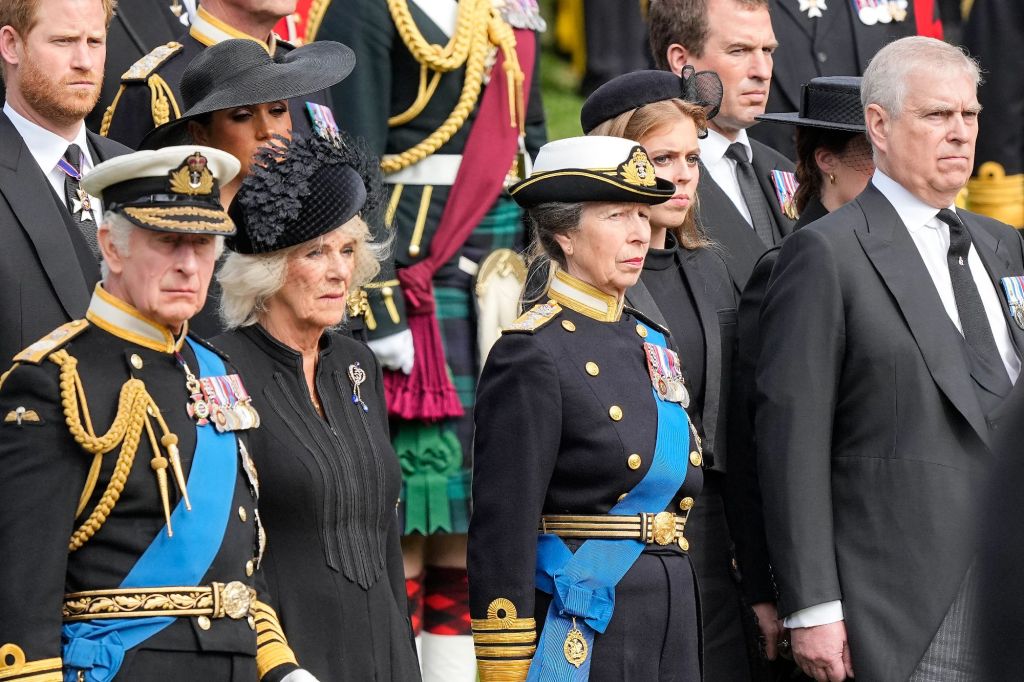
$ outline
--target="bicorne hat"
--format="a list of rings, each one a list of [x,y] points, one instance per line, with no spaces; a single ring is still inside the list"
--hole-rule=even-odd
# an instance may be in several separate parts
[[[860,96],[861,77],[841,76],[816,77],[802,87],[800,112],[764,114],[755,118],[760,121],[854,132],[865,132],[865,122]]]
[[[118,212],[136,226],[150,230],[191,234],[234,235],[235,227],[220,203],[220,187],[234,178],[240,170],[240,163],[234,156],[217,149],[195,145],[186,145],[139,151],[102,162],[85,174],[81,182],[82,188],[91,195],[101,197],[105,210]]]
[[[519,205],[527,208],[549,202],[585,202],[590,201],[658,204],[667,201],[675,192],[674,183],[658,177],[645,149],[637,142],[620,137],[598,136],[564,138],[542,146],[529,177],[513,185],[508,192]]]

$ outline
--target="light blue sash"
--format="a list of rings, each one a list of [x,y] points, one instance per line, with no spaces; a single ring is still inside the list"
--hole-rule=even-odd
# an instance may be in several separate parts
[[[175,586],[197,586],[209,569],[219,550],[229,518],[237,472],[237,443],[232,432],[218,433],[211,423],[197,428],[196,448],[187,484],[192,510],[188,512],[180,501],[171,515],[174,537],[168,537],[164,526],[120,585],[121,588]],[[162,630],[174,621],[175,617],[144,617],[138,618],[85,621],[66,624],[62,627],[64,682],[76,682],[78,670],[84,670],[87,682],[108,682],[116,676],[126,652]],[[189,340],[198,361],[198,376],[220,376],[226,373],[224,365],[219,357],[204,347]]]
[[[558,535],[546,534],[538,538],[536,584],[538,589],[553,597],[528,676],[527,682],[586,682],[589,678],[595,632],[605,632],[613,614],[616,586],[639,557],[645,547],[643,541],[588,539],[573,554]],[[647,474],[609,513],[617,516],[664,511],[686,478],[690,434],[687,414],[680,404],[662,400],[652,387],[658,412],[658,425],[654,458]],[[589,654],[578,669],[567,661],[562,647],[573,624],[573,618],[587,643]],[[664,335],[645,325],[647,329],[647,342],[666,346]]]

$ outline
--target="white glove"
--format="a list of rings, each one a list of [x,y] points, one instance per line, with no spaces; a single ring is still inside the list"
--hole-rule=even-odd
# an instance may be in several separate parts
[[[282,679],[282,682],[319,682],[312,674],[305,670],[300,668],[291,672]]]
[[[399,370],[406,375],[410,374],[414,363],[414,350],[413,337],[411,331],[407,329],[385,337],[368,341],[369,346],[383,367],[392,370]]]

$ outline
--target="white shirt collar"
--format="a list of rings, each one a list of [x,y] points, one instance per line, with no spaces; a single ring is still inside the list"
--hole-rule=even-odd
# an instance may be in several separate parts
[[[699,140],[702,161],[706,164],[716,164],[723,159],[729,147],[735,142],[741,143],[745,148],[748,161],[752,162],[752,151],[749,139],[745,129],[740,130],[735,141],[731,141],[720,133],[709,128],[707,137]]]
[[[922,201],[901,185],[876,167],[872,179],[872,183],[892,205],[906,227],[912,234],[926,227],[938,228],[937,215],[939,210]],[[948,208],[955,211],[955,206],[951,204]]]
[[[75,138],[71,142],[20,115],[8,102],[4,104],[3,110],[13,124],[44,174],[48,174],[56,168],[59,161],[65,154],[69,145],[73,142],[79,146],[83,153],[82,172],[92,168],[93,164],[88,145],[87,131],[83,121]]]

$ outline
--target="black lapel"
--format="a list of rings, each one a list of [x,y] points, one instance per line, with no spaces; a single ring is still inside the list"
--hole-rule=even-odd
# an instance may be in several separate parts
[[[668,329],[668,325],[663,315],[653,297],[644,284],[642,278],[637,280],[636,284],[628,289],[625,294],[626,304],[632,308],[636,309],[661,326]]]
[[[752,151],[752,165],[766,200],[771,210],[783,238],[792,232],[795,221],[786,216],[782,209],[772,178],[772,170],[788,170],[778,168],[778,164],[773,163],[769,153],[770,149],[751,139]]]
[[[989,443],[989,431],[974,388],[974,382],[967,367],[960,341],[932,282],[931,277],[912,239],[892,204],[870,183],[867,188],[855,201],[864,213],[868,227],[857,230],[856,234],[866,254],[893,296],[917,343],[927,366],[935,382],[949,400],[964,416],[985,443]]]
[[[1019,357],[1024,349],[1024,331],[1016,323],[1010,312],[1006,295],[1001,283],[1003,277],[1024,275],[1022,268],[1014,265],[1008,257],[1010,250],[1005,247],[1004,240],[997,237],[979,225],[970,214],[959,210],[957,213],[970,233],[976,250],[992,281],[1002,308],[1003,315],[1009,328]]]
[[[789,15],[792,23],[807,37],[809,41],[813,39],[810,23],[807,18],[798,8],[799,5],[798,0],[777,0],[773,3],[776,8],[781,9],[783,13]],[[776,35],[782,35],[786,34],[785,30],[780,26],[775,26]],[[773,24],[777,23],[779,15],[773,13]]]
[[[850,12],[850,4],[849,0],[839,0],[841,1],[829,3],[828,8],[822,12],[822,16],[817,18],[815,26],[815,43],[818,45],[827,44],[831,38],[830,34],[840,12]],[[837,36],[835,39],[840,42],[845,42],[849,37]],[[807,58],[813,58],[812,54]]]
[[[7,116],[0,112],[0,149],[5,150],[0,156],[0,189],[32,244],[62,306],[70,319],[81,318],[87,309],[91,294],[68,231],[64,229],[65,221],[61,210],[53,198],[53,193],[48,181]]]
[[[704,404],[701,416],[705,439],[709,441],[710,452],[717,452],[714,441],[717,430],[717,419],[719,415],[720,392],[722,381],[721,333],[718,317],[718,311],[706,288],[706,283],[711,279],[702,266],[702,259],[714,255],[702,249],[691,250],[679,248],[677,252],[682,263],[682,270],[694,299],[703,330],[705,345],[705,361]],[[716,459],[716,464],[725,465],[725,461],[720,461]]]
[[[767,248],[741,214],[731,200],[712,178],[706,167],[700,164],[701,171],[698,188],[697,220],[705,232],[717,245],[738,292],[742,291],[757,261]]]
[[[156,47],[174,39],[181,31],[183,26],[170,10],[171,0],[133,0],[119,5],[114,21],[120,22],[132,44],[143,56]]]

